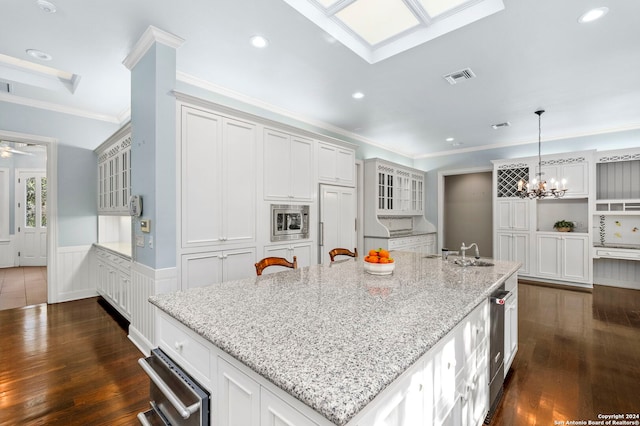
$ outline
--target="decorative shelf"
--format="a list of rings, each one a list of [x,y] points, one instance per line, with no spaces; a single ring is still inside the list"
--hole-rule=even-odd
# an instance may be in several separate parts
[[[627,215],[636,215],[640,214],[640,199],[636,199],[632,200],[597,200],[595,203],[595,214],[606,215],[604,214]]]

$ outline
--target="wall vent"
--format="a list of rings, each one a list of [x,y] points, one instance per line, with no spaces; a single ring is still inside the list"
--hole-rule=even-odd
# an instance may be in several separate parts
[[[469,68],[461,70],[443,76],[444,79],[452,85],[457,84],[459,81],[471,79],[476,77],[475,73]]]
[[[0,93],[11,93],[11,84],[7,82],[1,81],[0,82]]]

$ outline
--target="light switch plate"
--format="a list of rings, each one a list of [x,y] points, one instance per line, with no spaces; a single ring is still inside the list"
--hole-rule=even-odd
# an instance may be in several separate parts
[[[144,247],[145,245],[145,240],[144,235],[137,235],[136,238],[136,246],[139,247]]]

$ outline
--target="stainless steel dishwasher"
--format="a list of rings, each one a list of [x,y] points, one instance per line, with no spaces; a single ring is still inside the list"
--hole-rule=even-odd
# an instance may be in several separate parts
[[[504,332],[505,302],[510,293],[503,284],[490,295],[490,316],[489,367],[489,399],[490,407],[484,423],[489,424],[501,399],[503,393],[504,375]]]
[[[210,398],[209,393],[187,374],[160,349],[156,348],[151,351],[151,356],[137,361],[151,380],[150,387],[150,401],[151,409],[144,413],[139,413],[137,417],[140,423],[144,426],[169,425],[176,426],[206,426],[210,425],[209,404]]]

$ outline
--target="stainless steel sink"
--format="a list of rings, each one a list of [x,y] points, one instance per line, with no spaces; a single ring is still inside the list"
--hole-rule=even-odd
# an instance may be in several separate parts
[[[456,264],[463,267],[468,266],[472,266],[485,267],[494,266],[494,263],[478,259],[457,259],[453,262]]]

